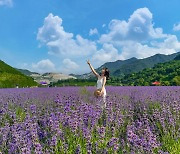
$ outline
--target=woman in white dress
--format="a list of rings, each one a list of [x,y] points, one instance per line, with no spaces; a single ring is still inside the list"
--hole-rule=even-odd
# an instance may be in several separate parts
[[[98,74],[94,69],[90,63],[89,59],[87,62],[87,63],[90,67],[93,73],[94,73],[98,80],[97,79],[97,84],[96,88],[101,91],[100,92],[99,96],[102,96],[103,97],[103,101],[104,101],[106,107],[106,90],[105,88],[106,80],[110,79],[109,78],[109,70],[105,67],[106,68],[102,68],[101,73],[101,75]]]

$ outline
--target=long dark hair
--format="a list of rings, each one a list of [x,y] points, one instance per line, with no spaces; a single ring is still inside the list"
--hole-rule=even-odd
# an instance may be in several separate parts
[[[110,72],[108,68],[106,67],[104,67],[105,71],[104,76],[106,76],[106,79],[109,80],[111,78],[109,76]]]

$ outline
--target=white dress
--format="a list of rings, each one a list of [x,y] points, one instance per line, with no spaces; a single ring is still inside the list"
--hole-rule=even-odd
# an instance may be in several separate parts
[[[99,78],[99,76],[97,82],[97,87],[95,88],[99,89],[102,88],[103,82],[103,78]],[[104,86],[103,100],[105,104],[106,98],[106,90]]]

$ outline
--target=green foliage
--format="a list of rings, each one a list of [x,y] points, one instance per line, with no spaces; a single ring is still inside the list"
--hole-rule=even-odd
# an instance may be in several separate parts
[[[0,73],[6,72],[9,73],[13,74],[17,74],[21,75],[21,73],[12,67],[8,65],[4,62],[0,60]]]
[[[60,125],[60,126],[64,133],[64,137],[65,141],[66,142],[68,147],[67,148],[68,153],[73,153],[75,152],[78,145],[80,145],[81,149],[82,154],[83,153],[87,153],[86,146],[87,141],[86,140],[83,136],[82,130],[79,129],[79,135],[74,135],[74,131],[73,133],[72,130],[68,127]],[[66,153],[64,145],[62,140],[59,137],[57,144],[54,149],[55,153]]]
[[[144,69],[148,69],[154,67],[154,65],[159,64],[157,63],[162,63],[170,61],[174,59],[178,54],[179,53],[174,53],[176,54],[169,55],[157,54],[153,56],[147,58],[141,59],[131,58],[124,61],[119,61],[107,63],[106,62],[105,66],[110,69],[112,75],[114,76],[123,77],[121,76],[129,74],[133,73],[136,73],[143,70]],[[112,68],[113,66],[113,70]]]
[[[180,60],[180,54],[178,55],[173,59],[176,60]]]
[[[14,122],[11,116],[7,113],[4,115],[4,120],[1,120],[5,122],[7,121],[11,126]],[[4,122],[4,124],[5,124],[5,123]]]
[[[176,76],[172,79],[174,84],[179,85],[180,85],[180,76]]]
[[[21,107],[17,107],[16,110],[16,115],[17,119],[21,122],[24,121],[25,117],[26,117],[26,113]]]
[[[36,86],[39,84],[37,83],[33,80],[33,78],[26,76],[12,67],[8,65],[2,61],[0,61],[0,88],[12,88],[16,87],[17,84],[20,87],[25,87]]]
[[[89,93],[89,91],[85,88],[87,87],[81,87],[79,91],[81,95],[88,95]]]
[[[148,68],[144,69],[141,71],[137,73],[134,73],[126,75],[121,79],[121,81],[123,84],[124,85],[132,85],[145,86],[152,85],[152,82],[157,81],[158,81],[163,85],[169,86],[170,85],[179,86],[180,84],[180,61],[178,60],[173,60],[168,62],[156,64],[153,68]]]
[[[97,79],[95,78],[92,78],[88,79],[72,79],[62,80],[58,80],[58,82],[54,83],[56,82],[51,82],[50,85],[50,87],[58,86],[56,87],[63,86],[82,86],[80,87],[89,86],[96,86]],[[122,85],[120,81],[120,78],[116,77],[111,77],[110,80],[106,80],[106,85],[117,85],[121,86]]]
[[[176,154],[179,153],[180,149],[180,139],[175,140],[168,132],[167,134],[166,134],[162,137],[163,145],[162,146],[164,150],[166,150],[172,154]]]
[[[95,86],[96,84],[96,79],[68,79],[66,80],[58,80],[58,82],[51,82],[50,84],[51,88],[53,86],[54,87],[55,86],[59,86],[57,87],[62,86]]]

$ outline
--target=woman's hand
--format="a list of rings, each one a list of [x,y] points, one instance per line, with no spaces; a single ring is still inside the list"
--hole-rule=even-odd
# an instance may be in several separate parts
[[[89,60],[87,60],[87,63],[92,71],[96,76],[98,79],[99,75],[94,69],[92,65],[91,65]]]
[[[88,60],[87,59],[87,64],[91,65],[90,64],[90,61]]]

